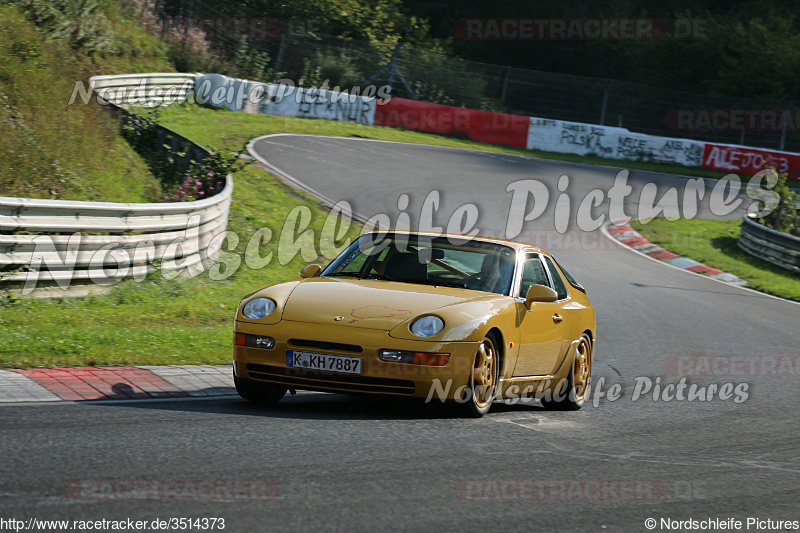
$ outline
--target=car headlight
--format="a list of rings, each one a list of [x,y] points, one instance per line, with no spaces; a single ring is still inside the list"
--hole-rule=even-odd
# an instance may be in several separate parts
[[[266,317],[274,311],[277,305],[272,300],[265,298],[257,298],[252,300],[245,305],[242,311],[243,316],[250,319],[258,319]]]
[[[422,337],[431,337],[441,332],[444,327],[444,323],[441,318],[434,316],[426,316],[415,321],[411,326],[410,330],[414,335]]]

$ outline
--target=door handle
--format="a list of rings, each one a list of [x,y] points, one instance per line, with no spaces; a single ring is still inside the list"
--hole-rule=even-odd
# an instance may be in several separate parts
[[[559,314],[556,314],[552,316],[554,323],[556,323],[557,324],[562,322],[563,321],[563,317]]]

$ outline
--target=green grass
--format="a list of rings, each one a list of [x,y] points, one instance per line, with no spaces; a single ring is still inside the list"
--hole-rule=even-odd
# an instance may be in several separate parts
[[[270,284],[297,278],[299,270],[308,262],[299,255],[283,266],[277,259],[277,244],[288,213],[297,206],[307,206],[311,213],[310,229],[314,231],[316,247],[320,251],[320,233],[328,211],[312,199],[292,189],[257,167],[250,166],[235,175],[235,188],[228,229],[239,236],[239,246],[227,257],[243,259],[246,244],[258,228],[267,227],[273,238],[259,249],[259,255],[274,254],[269,266],[255,270],[244,266],[226,280],[212,281],[205,273],[193,279],[166,281],[153,274],[143,283],[123,282],[108,294],[79,298],[63,298],[51,300],[0,298],[0,367],[160,364],[223,364],[230,361],[233,312],[241,296]],[[185,105],[164,110],[161,123],[200,143],[217,149],[239,149],[248,138],[271,133],[290,132],[365,137],[529,155],[528,151],[485,145],[465,140],[394,129],[318,120],[260,116],[212,110]],[[349,229],[348,239],[358,234],[360,229],[355,225]]]
[[[633,227],[651,241],[674,253],[681,255],[733,274],[749,282],[746,287],[795,301],[800,301],[800,277],[747,254],[737,246],[741,222],[737,220],[680,220],[672,222],[659,218],[644,224],[635,221]]]
[[[160,196],[160,185],[143,160],[119,135],[118,126],[107,110],[93,102],[87,106],[78,98],[72,106],[67,104],[77,81],[87,84],[90,76],[103,73],[170,70],[157,41],[140,29],[112,2],[100,2],[107,16],[120,30],[109,38],[111,43],[118,46],[119,52],[87,56],[86,50],[75,50],[66,42],[55,39],[29,21],[19,7],[7,4],[0,5],[0,155],[0,195],[40,198],[136,202],[154,200]]]

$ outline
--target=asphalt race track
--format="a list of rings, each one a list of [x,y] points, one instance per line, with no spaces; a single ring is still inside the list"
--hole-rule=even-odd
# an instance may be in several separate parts
[[[764,366],[764,361],[797,363],[800,306],[678,270],[623,249],[596,230],[584,236],[573,222],[565,238],[553,230],[558,177],[566,173],[573,207],[592,189],[609,190],[619,169],[425,146],[303,136],[276,136],[255,141],[253,150],[273,167],[328,198],[348,201],[361,216],[385,213],[396,220],[400,194],[409,194],[408,212],[415,227],[424,197],[437,188],[442,199],[434,221],[445,227],[453,209],[473,202],[480,212],[476,227],[495,237],[507,228],[511,198],[507,184],[521,180],[539,180],[550,188],[550,205],[538,219],[526,223],[518,240],[541,241],[586,288],[598,312],[598,335],[592,379],[623,386],[621,398],[567,413],[545,412],[535,404],[497,405],[481,420],[459,420],[440,407],[400,401],[306,393],[285,399],[274,408],[257,408],[237,399],[13,406],[0,408],[0,516],[69,519],[224,517],[227,531],[374,531],[389,530],[646,531],[646,518],[799,520],[800,454],[795,437],[800,431],[800,419],[794,406],[800,369]],[[237,502],[212,502],[197,498],[104,500],[74,489],[83,481],[93,488],[101,480],[231,480],[265,480],[278,494],[250,493]],[[746,383],[746,400],[676,401],[653,400],[652,391],[633,400],[637,378],[647,377],[663,385],[679,383],[678,357],[720,356],[713,376],[688,378],[699,386]],[[639,193],[647,182],[655,183],[661,196],[670,186],[682,191],[687,178],[631,170],[625,212],[636,214]],[[701,217],[713,216],[706,203],[700,206]],[[609,211],[605,203],[595,209],[595,215]],[[742,207],[724,216],[741,217]]]

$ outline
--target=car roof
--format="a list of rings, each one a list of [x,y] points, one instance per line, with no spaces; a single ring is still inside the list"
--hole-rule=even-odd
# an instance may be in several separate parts
[[[388,233],[406,235],[424,236],[433,238],[442,237],[461,240],[468,239],[471,241],[477,241],[507,246],[513,248],[517,253],[522,252],[532,252],[547,253],[546,251],[536,246],[520,242],[482,236],[478,235],[473,237],[466,235],[415,231],[401,230],[377,230],[364,233],[364,235],[375,234],[384,234]]]

